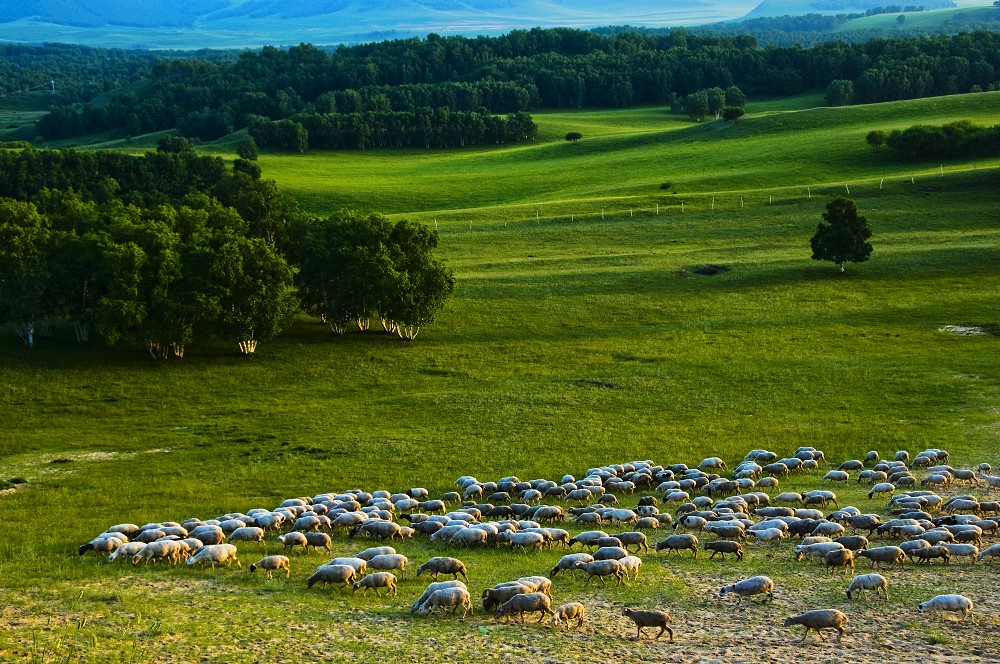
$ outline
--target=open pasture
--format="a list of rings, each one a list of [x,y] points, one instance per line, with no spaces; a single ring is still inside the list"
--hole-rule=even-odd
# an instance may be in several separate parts
[[[719,454],[732,466],[754,447],[787,455],[802,444],[823,449],[831,466],[866,452],[947,448],[956,467],[999,462],[1000,182],[995,161],[907,165],[875,155],[862,141],[869,128],[966,118],[985,123],[995,93],[881,106],[768,114],[729,125],[690,126],[666,115],[663,141],[649,135],[649,117],[633,132],[612,125],[575,145],[560,140],[572,114],[555,114],[548,141],[521,148],[418,153],[340,153],[262,158],[264,171],[315,213],[356,204],[439,224],[442,255],[456,272],[458,291],[439,319],[410,344],[385,334],[353,332],[339,338],[317,321],[305,319],[246,361],[226,347],[192,348],[183,361],[155,364],[139,349],[74,346],[64,329],[26,354],[11,333],[0,337],[0,479],[25,478],[28,483],[4,494],[0,544],[0,659],[47,661],[458,661],[488,659],[671,661],[720,658],[798,661],[805,657],[868,660],[914,653],[931,662],[961,651],[967,662],[995,658],[997,638],[996,566],[964,562],[888,571],[890,601],[862,603],[843,596],[850,577],[791,559],[792,543],[750,545],[743,563],[646,553],[639,580],[620,587],[556,576],[553,605],[581,600],[589,611],[584,628],[568,632],[500,623],[480,611],[467,620],[412,617],[407,608],[423,588],[408,571],[396,598],[304,588],[316,565],[374,544],[335,535],[333,552],[292,553],[292,578],[250,575],[247,566],[279,545],[240,544],[242,569],[112,565],[76,549],[111,524],[206,518],[330,490],[425,487],[438,497],[461,475],[557,479],[595,466],[638,459],[691,464]],[[831,264],[810,261],[808,243],[827,201],[847,183],[874,231],[872,260],[837,274]],[[454,555],[467,562],[473,599],[495,582],[549,572],[562,550],[527,555],[493,550],[457,550],[421,539],[394,545],[418,564],[435,555]],[[785,617],[822,606],[848,613],[847,636],[841,645],[797,645],[801,631],[780,628]],[[677,643],[637,641],[622,606],[672,609]],[[717,597],[720,586],[759,573],[776,579],[774,604],[735,607]],[[917,614],[916,604],[942,592],[963,592],[976,600],[975,622],[942,621]],[[885,504],[852,480],[834,487],[843,503],[882,513]],[[820,488],[819,473],[782,479],[780,491]],[[979,326],[988,334],[964,337],[940,330],[947,325]],[[667,179],[677,183],[677,196],[658,190]],[[825,119],[796,125],[811,112]]]

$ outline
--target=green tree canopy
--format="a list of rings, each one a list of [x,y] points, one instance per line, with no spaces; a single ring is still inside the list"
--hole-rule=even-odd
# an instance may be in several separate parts
[[[866,140],[867,144],[877,151],[887,142],[888,138],[887,132],[883,130],[871,130],[866,136]]]
[[[743,116],[745,112],[741,107],[735,106],[727,106],[722,113],[722,118],[726,121],[731,121],[735,124],[738,123],[739,118]]]
[[[873,249],[868,240],[872,233],[864,216],[859,215],[858,209],[854,201],[843,197],[839,197],[827,204],[827,211],[822,215],[825,223],[821,222],[810,241],[813,253],[811,259],[830,261],[834,262],[842,273],[844,270],[843,262],[863,262],[868,260]]]

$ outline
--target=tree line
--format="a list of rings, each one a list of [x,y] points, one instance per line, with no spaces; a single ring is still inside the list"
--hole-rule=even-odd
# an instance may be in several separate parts
[[[905,129],[888,132],[881,130],[872,130],[866,137],[867,143],[874,149],[879,150],[884,144],[905,159],[913,161],[923,161],[931,159],[988,157],[1000,155],[1000,124],[989,126],[976,125],[967,119],[941,125],[915,125]]]
[[[850,81],[852,89],[846,103],[865,103],[997,88],[1000,77],[1000,34],[993,32],[905,39],[877,39],[862,43],[827,42],[811,47],[761,47],[753,36],[699,33],[677,29],[661,33],[622,32],[604,36],[588,31],[559,28],[520,30],[498,37],[442,37],[437,35],[324,50],[305,44],[285,49],[270,47],[242,53],[233,61],[212,61],[201,58],[166,58],[156,63],[148,76],[98,104],[63,105],[37,122],[38,133],[45,138],[61,138],[78,134],[112,130],[129,135],[180,127],[190,136],[210,140],[247,125],[256,116],[279,122],[302,114],[415,112],[429,108],[494,115],[540,108],[625,107],[637,104],[667,104],[700,90],[737,86],[747,95],[784,95],[825,88],[835,81]]]
[[[136,340],[155,358],[182,357],[188,346],[220,340],[235,343],[243,354],[253,354],[259,342],[279,334],[299,310],[318,316],[341,334],[352,321],[365,331],[376,318],[386,330],[411,339],[438,314],[456,284],[451,271],[432,255],[437,245],[437,232],[407,220],[392,222],[380,215],[343,211],[322,219],[306,215],[272,183],[228,168],[221,159],[196,155],[184,141],[163,141],[160,151],[137,157],[99,152],[0,150],[0,324],[11,326],[29,348],[59,320],[72,327],[78,341],[88,341],[94,333],[109,343]]]
[[[307,113],[294,116],[289,120],[274,121],[258,116],[251,117],[248,133],[260,147],[276,147],[287,150],[302,152],[310,146],[328,149],[361,149],[396,147],[447,148],[470,145],[514,143],[535,138],[538,129],[529,114],[521,112],[500,116],[485,113],[450,111],[443,107],[438,109],[422,108],[412,112],[354,113]]]

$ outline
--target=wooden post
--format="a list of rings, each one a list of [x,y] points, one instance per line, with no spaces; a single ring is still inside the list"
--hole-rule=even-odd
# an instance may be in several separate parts
[[[684,202],[682,202],[681,205],[681,212],[684,213]]]
[[[808,197],[811,201],[811,187],[807,186],[807,189]]]
[[[601,215],[602,221],[605,217],[605,211],[602,207]]]
[[[633,209],[630,209],[630,217],[634,217],[634,213]]]
[[[434,220],[435,230],[438,230],[438,224],[436,219]]]
[[[845,184],[845,188],[848,195],[850,195],[849,185]]]
[[[712,197],[712,201],[711,208],[714,212],[715,206],[715,197]]]
[[[656,207],[656,215],[658,215],[658,209],[659,207],[657,202]]]
[[[740,198],[740,205],[742,209],[744,206],[744,200],[742,196]]]
[[[884,178],[880,179],[880,190],[882,190],[884,181]]]
[[[773,200],[772,199],[772,195],[769,195],[769,205],[772,204]]]

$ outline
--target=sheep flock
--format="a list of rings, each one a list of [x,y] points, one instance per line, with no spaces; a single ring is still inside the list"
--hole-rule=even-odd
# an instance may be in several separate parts
[[[723,569],[730,581],[705,599],[750,612],[777,597],[787,616],[777,626],[804,626],[824,640],[822,629],[835,629],[839,640],[861,621],[873,602],[883,603],[900,622],[953,616],[947,620],[974,620],[973,606],[982,602],[967,588],[947,587],[905,605],[887,603],[907,594],[908,570],[917,566],[982,565],[984,570],[1000,555],[1000,504],[989,495],[1000,488],[1000,479],[985,462],[968,469],[951,467],[945,450],[928,449],[912,457],[903,450],[884,461],[877,452],[833,466],[818,449],[803,446],[784,459],[769,450],[753,450],[731,470],[721,457],[708,457],[693,467],[642,460],[591,468],[581,475],[525,481],[513,475],[488,482],[462,475],[453,489],[435,497],[419,486],[398,492],[355,489],[290,498],[273,507],[259,507],[203,519],[111,525],[77,550],[130,566],[183,564],[194,575],[225,566],[228,574],[251,574],[260,568],[273,583],[301,584],[301,592],[372,593],[381,601],[396,603],[415,617],[452,615],[452,619],[523,623],[530,616],[558,631],[579,629],[594,612],[585,600],[614,587],[642,584],[642,570],[652,565],[678,571],[701,553]],[[665,595],[654,587],[646,606],[619,606],[619,615],[631,618],[640,641],[645,626],[668,633],[669,641],[698,638],[698,630],[685,630],[684,614],[663,605]],[[472,592],[477,570],[461,560],[462,552],[477,548],[512,558],[525,575]],[[811,606],[790,589],[808,576],[843,579],[843,597],[836,606]],[[778,573],[754,576],[741,570],[752,559],[777,558],[794,565],[796,581]],[[294,574],[302,553],[347,548],[357,551]],[[841,504],[835,489],[849,482],[872,487],[862,505]],[[802,473],[815,473],[826,488],[800,493],[786,490]],[[536,562],[542,550],[564,552],[554,567]],[[417,561],[397,551],[394,545],[437,554]],[[242,550],[255,557],[247,570],[239,560]],[[626,637],[622,621],[613,627]],[[581,597],[552,598],[577,592]],[[910,597],[925,591],[913,587]]]

